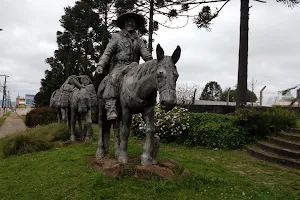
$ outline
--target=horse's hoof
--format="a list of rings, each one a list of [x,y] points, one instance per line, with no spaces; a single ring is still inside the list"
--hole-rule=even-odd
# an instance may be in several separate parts
[[[100,159],[104,157],[104,152],[102,151],[97,150],[96,155],[95,154],[96,159]]]
[[[156,165],[157,164],[157,160],[155,159],[152,160],[152,165]]]
[[[85,137],[85,142],[92,142],[92,138],[90,137]]]
[[[70,141],[73,142],[75,142],[76,141],[76,137],[72,135],[70,137]]]
[[[128,157],[119,157],[118,160],[118,162],[125,164],[128,163]]]
[[[151,157],[147,157],[141,156],[141,164],[144,165],[152,165],[153,163],[153,159]]]

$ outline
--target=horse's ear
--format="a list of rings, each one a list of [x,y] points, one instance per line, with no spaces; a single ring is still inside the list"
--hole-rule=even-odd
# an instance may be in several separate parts
[[[181,50],[180,46],[177,46],[177,47],[173,53],[171,57],[173,62],[174,62],[175,65],[177,63],[179,59],[181,54]]]
[[[160,45],[161,44],[157,44],[156,50],[157,58],[158,62],[163,59],[164,55],[164,51]]]

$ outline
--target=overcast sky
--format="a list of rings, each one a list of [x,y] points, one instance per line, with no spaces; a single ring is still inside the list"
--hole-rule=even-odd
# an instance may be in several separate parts
[[[27,94],[36,94],[40,87],[40,81],[44,76],[44,71],[50,67],[44,63],[46,58],[52,56],[54,51],[57,47],[56,40],[56,31],[61,30],[59,20],[64,13],[64,7],[74,5],[75,0],[0,0],[0,26],[3,30],[0,34],[0,74],[8,74],[8,88],[11,92],[13,102],[19,93],[21,97]],[[182,50],[181,57],[177,64],[180,76],[177,83],[184,83],[197,84],[202,89],[208,81],[217,81],[223,89],[236,86],[237,80],[238,58],[239,26],[239,18],[240,4],[238,0],[231,0],[221,12],[218,18],[214,19],[211,32],[197,28],[191,21],[183,29],[169,29],[161,27],[155,36],[154,49],[153,55],[156,59],[155,50],[156,44],[160,43],[166,54],[172,54],[178,44]],[[268,0],[267,4],[251,1],[249,36],[248,82],[252,82],[252,78],[257,81],[255,92],[259,97],[259,90],[265,85],[267,86],[264,92],[264,103],[269,103],[270,98],[277,96],[277,91],[300,84],[299,64],[300,28],[296,22],[300,17],[300,8],[291,9],[273,0]],[[186,23],[186,19],[179,19],[171,26],[180,26]],[[0,77],[0,84],[3,85],[4,77]],[[164,20],[156,16],[156,19]]]

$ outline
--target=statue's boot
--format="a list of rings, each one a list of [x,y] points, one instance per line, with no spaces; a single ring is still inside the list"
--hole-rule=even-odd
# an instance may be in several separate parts
[[[105,105],[107,112],[107,120],[114,120],[118,118],[118,114],[116,108],[116,99],[111,99],[107,100]]]

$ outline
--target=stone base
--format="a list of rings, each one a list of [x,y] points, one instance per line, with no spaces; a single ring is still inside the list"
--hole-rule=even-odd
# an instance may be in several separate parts
[[[109,157],[105,157],[101,159],[95,159],[93,162],[94,167],[101,172],[106,176],[117,178],[124,176],[132,176],[139,179],[149,179],[156,178],[166,180],[174,180],[189,175],[189,171],[183,168],[181,164],[173,160],[168,158],[164,158],[159,161],[157,165],[140,165],[140,158],[135,158],[129,160],[128,164],[124,165],[124,164],[118,162],[115,158]]]

